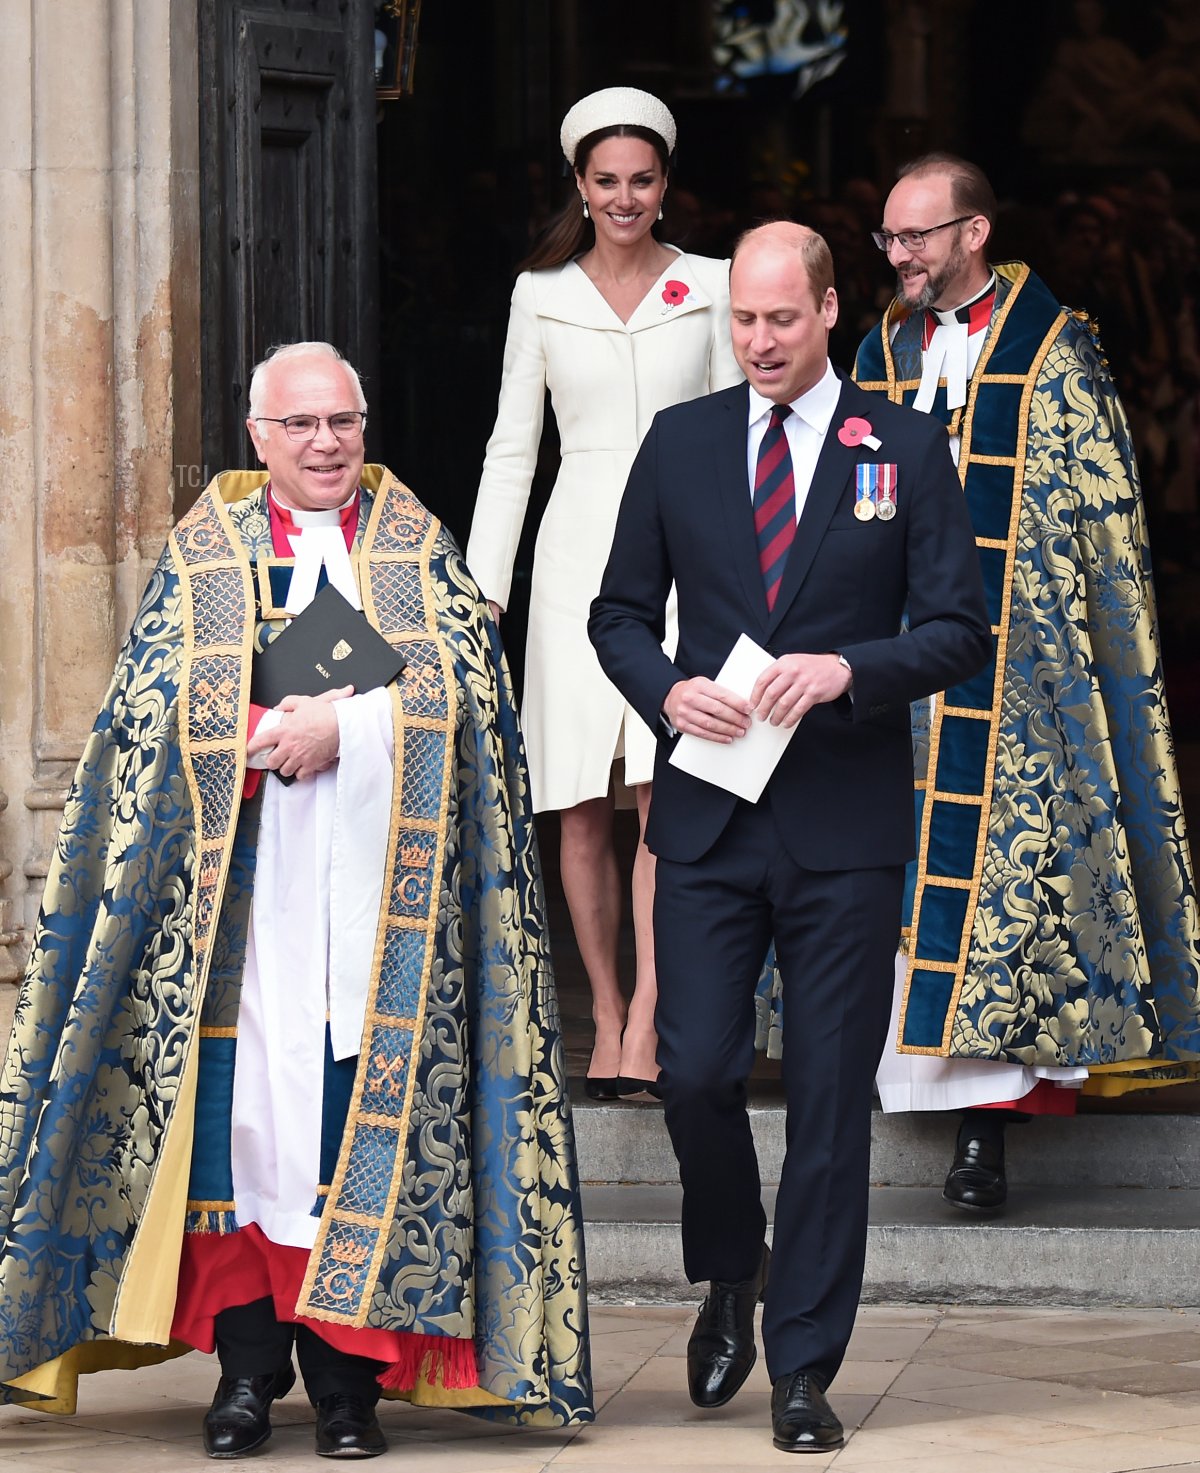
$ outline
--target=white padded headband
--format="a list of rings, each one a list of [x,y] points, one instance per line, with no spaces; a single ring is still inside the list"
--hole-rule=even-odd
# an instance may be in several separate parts
[[[566,114],[561,125],[560,140],[566,160],[574,167],[578,145],[582,139],[599,130],[622,125],[636,125],[650,130],[662,137],[669,155],[674,151],[676,142],[676,125],[671,112],[658,98],[640,89],[625,87],[612,87],[592,93],[576,102]]]

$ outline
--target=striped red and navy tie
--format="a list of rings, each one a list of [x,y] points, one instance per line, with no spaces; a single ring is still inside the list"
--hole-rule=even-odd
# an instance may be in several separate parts
[[[774,607],[787,558],[796,531],[795,490],[792,463],[783,421],[792,412],[789,404],[774,406],[768,426],[758,452],[753,503],[760,564],[769,612]]]

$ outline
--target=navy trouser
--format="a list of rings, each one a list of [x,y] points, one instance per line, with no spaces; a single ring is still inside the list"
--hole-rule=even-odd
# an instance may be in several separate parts
[[[694,863],[657,860],[654,929],[659,996],[656,1018],[665,1113],[684,1188],[682,1228],[685,1271],[690,1281],[747,1279],[756,1271],[766,1226],[758,1167],[746,1106],[746,1082],[754,1060],[754,989],[772,937],[784,990],[784,1059],[787,1149],[776,1204],[770,1278],[763,1317],[763,1336],[771,1378],[806,1368],[831,1381],[844,1356],[858,1306],[865,1255],[873,1077],[887,1031],[901,918],[903,867],[841,871],[807,871],[793,861],[782,844],[769,805],[740,803],[714,848]]]

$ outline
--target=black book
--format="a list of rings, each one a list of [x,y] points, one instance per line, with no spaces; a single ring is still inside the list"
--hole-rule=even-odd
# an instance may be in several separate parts
[[[252,702],[269,708],[277,706],[288,695],[315,695],[352,684],[357,695],[390,683],[406,667],[406,659],[331,584],[327,584],[301,613],[261,652],[253,657],[250,694]]]

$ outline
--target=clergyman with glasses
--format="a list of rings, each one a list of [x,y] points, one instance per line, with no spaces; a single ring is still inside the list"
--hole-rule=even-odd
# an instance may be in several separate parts
[[[328,343],[281,347],[253,372],[248,429],[265,471],[219,474],[174,530],[147,588],[67,801],[0,1087],[0,1394],[51,1411],[74,1412],[80,1371],[153,1362],[192,1347],[218,1355],[221,1375],[201,1432],[210,1457],[250,1455],[271,1436],[271,1405],[301,1376],[315,1410],[317,1454],[368,1458],[386,1448],[375,1404],[386,1393],[544,1426],[591,1420],[579,1188],[523,752],[496,629],[452,539],[413,493],[383,467],[364,464],[365,401],[357,373]],[[365,620],[404,661],[399,677],[372,689],[290,694],[266,711],[250,699],[255,661],[328,582],[347,599],[352,642]]]
[[[962,1110],[962,1119],[943,1196],[954,1206],[974,1213],[998,1213],[1006,1202],[1005,1125],[1037,1115],[1073,1113],[1079,1090],[1108,1094],[1191,1077],[1200,1049],[1200,921],[1163,683],[1146,524],[1130,431],[1093,324],[1084,312],[1064,308],[1025,263],[987,260],[997,200],[978,166],[937,152],[901,167],[874,240],[897,274],[897,296],[858,352],[855,375],[859,384],[942,420],[976,533],[993,628],[995,655],[983,673],[914,710],[918,851],[897,975],[892,1035],[877,1077],[884,1110]]]

